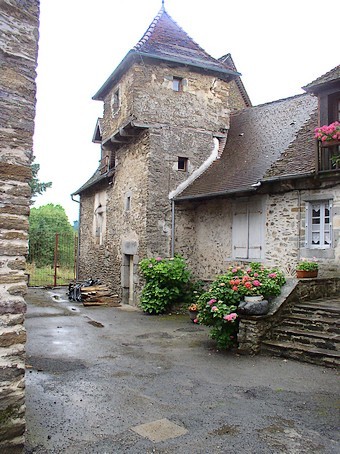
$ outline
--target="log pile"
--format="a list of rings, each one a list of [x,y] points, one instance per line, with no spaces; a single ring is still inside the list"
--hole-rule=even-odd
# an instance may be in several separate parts
[[[111,290],[104,285],[95,285],[93,286],[81,287],[80,291],[81,293],[81,301],[84,306],[100,306],[102,305],[114,307],[120,306],[120,301],[119,303],[118,295],[113,293]]]

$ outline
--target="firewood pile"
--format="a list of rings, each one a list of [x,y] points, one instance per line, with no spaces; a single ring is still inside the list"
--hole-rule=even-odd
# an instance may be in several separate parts
[[[118,295],[113,293],[106,285],[104,285],[98,280],[89,279],[83,283],[79,284],[75,284],[69,283],[69,289],[68,296],[70,300],[82,302],[83,306],[108,306],[115,307],[120,306],[120,303]]]

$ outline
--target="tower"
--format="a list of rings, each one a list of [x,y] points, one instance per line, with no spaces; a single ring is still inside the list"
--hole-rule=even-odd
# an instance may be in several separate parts
[[[169,15],[163,5],[140,41],[129,52],[92,99],[102,101],[104,105],[103,117],[98,120],[93,138],[101,147],[100,165],[93,176],[75,194],[80,194],[80,278],[97,277],[123,296],[123,302],[135,303],[139,288],[138,263],[142,257],[158,255],[171,256],[171,209],[169,194],[186,181],[210,157],[212,152],[226,136],[229,126],[229,114],[228,99],[231,81],[240,77],[233,66],[229,66],[225,60],[216,60],[195,43]]]

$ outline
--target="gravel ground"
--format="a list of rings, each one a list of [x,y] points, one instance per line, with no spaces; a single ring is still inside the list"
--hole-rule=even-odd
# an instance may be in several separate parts
[[[29,290],[27,297],[28,309],[26,324],[28,338],[26,386],[27,424],[26,453],[131,453],[135,454],[150,453],[214,453],[339,453],[340,449],[338,433],[339,423],[339,383],[337,370],[299,362],[263,356],[250,357],[240,356],[235,352],[219,352],[209,337],[205,327],[194,325],[186,315],[148,316],[128,306],[117,308],[99,307],[89,308],[67,300],[65,289],[46,289],[34,288]],[[142,426],[153,422],[157,427]]]

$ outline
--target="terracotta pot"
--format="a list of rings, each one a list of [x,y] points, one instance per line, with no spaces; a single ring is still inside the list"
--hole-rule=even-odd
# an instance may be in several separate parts
[[[195,322],[193,321],[197,318],[198,312],[199,311],[190,311],[189,309],[189,315],[192,322]]]
[[[297,279],[298,278],[316,278],[318,274],[318,270],[307,271],[303,270],[296,270]]]

